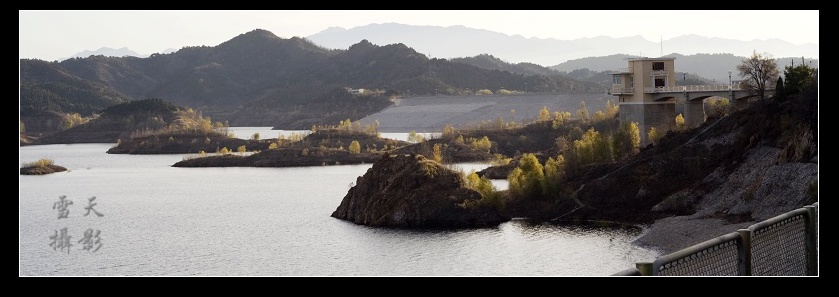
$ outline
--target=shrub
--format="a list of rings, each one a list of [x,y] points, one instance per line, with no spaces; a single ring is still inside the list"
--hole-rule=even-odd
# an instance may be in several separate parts
[[[38,160],[33,162],[25,162],[22,167],[26,168],[35,167],[45,167],[49,166],[54,165],[54,161],[51,159],[46,158],[42,158]]]
[[[682,131],[686,129],[687,127],[685,121],[685,120],[682,114],[678,114],[675,118],[675,129],[678,131]]]
[[[459,135],[455,140],[454,142],[457,144],[463,144],[465,143],[464,139],[462,135]]]
[[[480,193],[482,197],[481,202],[491,206],[499,210],[503,210],[506,206],[502,195],[497,190],[490,180],[484,176],[485,177],[480,177],[473,169],[466,177],[467,188],[468,187]]]
[[[441,163],[443,162],[441,145],[440,143],[436,143],[433,147],[433,153],[432,151],[433,160],[439,163]]]
[[[546,106],[542,106],[544,107],[540,110],[539,117],[538,116],[539,121],[545,121],[550,120],[551,114],[547,107]]]
[[[360,143],[358,141],[354,140],[353,140],[349,146],[349,152],[353,154],[359,154],[361,151]]]
[[[635,154],[640,149],[640,132],[636,122],[625,122],[620,124],[620,127],[616,133],[612,135],[611,139],[614,157],[616,160],[620,160],[628,156]]]
[[[580,161],[580,165],[605,162],[612,162],[612,153],[610,145],[607,138],[593,128],[589,128],[583,135],[581,139],[574,141],[574,150],[576,154],[576,158]]]
[[[570,112],[563,112],[557,111],[553,113],[552,129],[557,129],[564,124],[567,120],[571,118],[571,116]]]
[[[544,190],[544,174],[543,167],[534,154],[528,153],[523,155],[519,162],[519,165],[508,176],[509,188],[510,194],[517,197],[533,199],[534,198],[542,197]]]
[[[730,112],[731,108],[730,102],[728,98],[712,98],[707,100],[708,108],[708,115],[715,117],[723,117],[727,116]]]
[[[581,101],[580,104],[580,109],[578,110],[577,111],[578,118],[582,120],[583,122],[587,122],[589,118],[589,112],[584,101]]]
[[[452,124],[446,124],[443,129],[442,135],[440,136],[445,139],[449,139],[454,138],[456,131]]]
[[[565,177],[565,161],[563,156],[559,155],[556,159],[550,157],[546,162],[544,168],[545,175],[544,180],[544,188],[547,195],[557,195],[561,192],[562,186],[562,182]]]
[[[425,137],[419,134],[417,134],[417,132],[413,130],[411,130],[408,135],[408,136],[407,140],[410,142],[417,143],[422,142],[426,140]]]
[[[495,166],[501,166],[509,164],[512,160],[512,159],[502,154],[496,153],[495,155],[494,153],[492,160],[491,159],[491,164]]]
[[[487,136],[483,136],[480,140],[475,138],[471,138],[471,137],[468,139],[470,146],[475,149],[478,150],[489,152],[492,146],[492,143]]]
[[[655,127],[651,127],[648,133],[647,132],[647,137],[650,143],[657,144],[660,139],[663,135],[660,134]]]

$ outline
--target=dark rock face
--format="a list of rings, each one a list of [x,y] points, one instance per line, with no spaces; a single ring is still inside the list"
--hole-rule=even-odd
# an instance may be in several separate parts
[[[382,227],[454,228],[495,226],[510,219],[495,208],[481,202],[481,195],[477,191],[467,188],[460,174],[420,155],[401,155],[385,154],[362,176],[358,178],[355,186],[350,189],[338,208],[330,216],[363,225]]]

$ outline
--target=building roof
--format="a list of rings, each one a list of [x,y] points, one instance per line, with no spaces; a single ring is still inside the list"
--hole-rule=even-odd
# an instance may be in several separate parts
[[[656,58],[642,57],[635,57],[631,58],[626,58],[626,60],[633,61],[657,61],[670,60],[674,60],[677,58],[673,57],[660,57]]]

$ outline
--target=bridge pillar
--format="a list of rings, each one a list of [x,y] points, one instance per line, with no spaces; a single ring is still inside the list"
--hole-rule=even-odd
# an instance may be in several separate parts
[[[648,135],[651,128],[655,128],[659,136],[663,136],[668,131],[672,129],[675,125],[675,102],[647,102],[643,103],[637,102],[624,102],[619,104],[619,113],[621,122],[637,122],[641,137],[641,147],[645,146],[650,143]]]
[[[705,122],[706,116],[704,109],[704,104],[702,100],[686,100],[684,104],[684,116],[686,126],[691,128],[699,126]]]
[[[749,99],[736,99],[732,98],[731,97],[730,102],[732,102],[732,111],[741,110],[747,108],[749,105]]]

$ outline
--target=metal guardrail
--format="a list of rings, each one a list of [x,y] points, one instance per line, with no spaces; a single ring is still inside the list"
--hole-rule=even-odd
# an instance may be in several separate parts
[[[714,91],[740,91],[747,90],[739,84],[718,84],[716,85],[700,85],[678,86],[654,87],[645,87],[643,90],[644,93],[661,93],[684,92]],[[630,88],[623,88],[618,86],[614,86],[611,88],[606,90],[606,94],[610,95],[615,94],[630,94],[634,93],[634,89]]]
[[[717,84],[715,85],[700,85],[678,86],[656,87],[645,87],[644,90],[645,93],[670,92],[681,92],[704,91],[714,91],[745,90],[738,84]]]
[[[643,90],[644,93],[667,93],[690,92],[717,91],[745,91],[749,89],[740,84],[733,84],[699,85],[677,86],[651,87],[645,87]],[[618,94],[631,94],[635,91],[631,88],[622,88],[616,86],[605,90],[605,94],[609,95]],[[765,91],[774,91],[776,87],[772,86],[767,86]]]
[[[613,87],[615,88],[607,89],[606,88],[606,93],[607,95],[620,94],[631,94],[635,91],[631,88],[623,88]]]
[[[797,209],[736,231],[657,258],[652,262],[636,262],[636,267],[617,272],[612,276],[811,276],[818,275],[817,250],[817,215],[818,201],[812,205]]]

